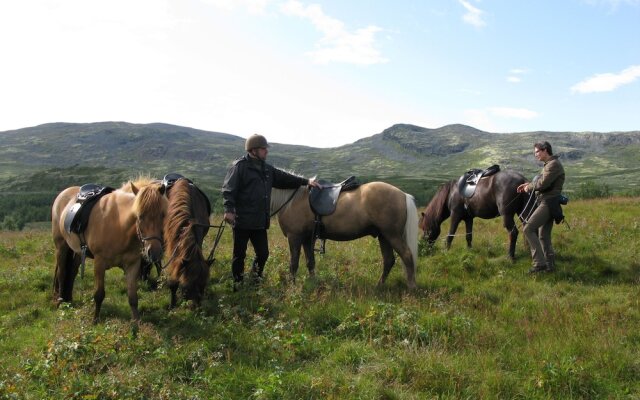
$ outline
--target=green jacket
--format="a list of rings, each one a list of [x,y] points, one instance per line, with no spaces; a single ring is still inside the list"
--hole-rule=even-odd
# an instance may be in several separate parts
[[[548,161],[544,163],[543,169],[541,175],[535,180],[528,185],[528,191],[535,190],[538,201],[543,201],[553,199],[560,195],[562,191],[565,179],[565,171],[556,154],[550,157]]]

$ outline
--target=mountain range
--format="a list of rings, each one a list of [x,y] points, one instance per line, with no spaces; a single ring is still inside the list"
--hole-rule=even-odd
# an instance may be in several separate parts
[[[307,146],[272,143],[269,159],[270,164],[301,174],[336,181],[355,175],[363,181],[384,180],[397,185],[415,196],[422,205],[444,181],[457,178],[470,168],[485,168],[495,164],[522,172],[525,176],[532,177],[540,171],[540,164],[533,158],[533,143],[546,139],[552,144],[554,153],[560,155],[567,173],[566,189],[569,193],[585,182],[605,182],[613,193],[639,189],[640,131],[620,132],[549,132],[493,133],[458,124],[432,129],[406,124],[396,124],[378,133],[347,145],[333,148],[315,148],[311,137]],[[224,175],[234,159],[243,154],[244,138],[230,134],[207,131],[161,123],[137,124],[122,122],[98,122],[94,123],[53,123],[15,130],[0,132],[0,190],[6,193],[25,192],[56,192],[67,186],[92,182],[115,186],[136,175],[145,174],[161,178],[166,173],[177,172],[187,176],[203,188],[210,197],[217,197]]]

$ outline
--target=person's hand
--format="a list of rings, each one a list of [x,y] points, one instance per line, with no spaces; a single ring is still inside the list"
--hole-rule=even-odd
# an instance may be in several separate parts
[[[318,182],[316,180],[310,179],[308,181],[308,186],[314,187],[320,189],[322,189],[322,185]]]
[[[236,225],[235,224],[235,213],[229,212],[225,212],[223,216],[223,219],[232,226]]]
[[[524,184],[520,184],[517,188],[517,193],[527,193],[528,183],[522,183]]]

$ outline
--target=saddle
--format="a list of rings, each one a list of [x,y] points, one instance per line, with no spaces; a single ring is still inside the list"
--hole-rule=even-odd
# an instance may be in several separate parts
[[[165,188],[165,192],[168,193],[168,190],[174,185],[176,181],[180,179],[184,179],[188,181],[190,185],[199,191],[202,195],[206,202],[207,208],[207,214],[210,215],[211,213],[211,205],[210,201],[204,192],[199,188],[189,179],[180,174],[176,173],[170,173],[163,176],[162,184]]]
[[[64,227],[67,232],[79,234],[83,233],[87,227],[90,214],[93,207],[101,197],[115,190],[116,189],[106,186],[102,186],[93,183],[82,185],[79,192],[76,196],[76,201],[66,214],[64,223]]]
[[[314,222],[313,239],[321,239],[321,243],[319,251],[323,255],[325,252],[324,224],[322,222],[322,216],[328,216],[335,212],[338,200],[341,193],[347,191],[356,189],[360,185],[355,176],[351,176],[340,183],[333,183],[323,180],[318,181],[322,186],[322,188],[311,187],[309,195],[309,203],[314,215]]]
[[[478,169],[473,169],[469,170],[459,178],[457,185],[459,193],[465,198],[470,198],[474,195],[477,185],[481,178],[490,176],[500,171],[499,165],[493,165],[484,170]]]
[[[318,181],[322,186],[322,188],[311,187],[309,195],[309,201],[311,208],[316,216],[325,216],[330,215],[335,211],[338,199],[341,192],[355,189],[360,185],[355,176],[351,176],[340,183],[333,183],[323,180]]]

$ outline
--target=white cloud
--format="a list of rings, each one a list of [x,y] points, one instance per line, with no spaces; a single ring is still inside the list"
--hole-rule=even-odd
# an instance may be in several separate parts
[[[226,10],[231,11],[237,8],[241,8],[246,9],[249,13],[254,14],[261,14],[265,13],[269,3],[270,3],[270,0],[202,0],[204,3],[212,5],[218,8]]]
[[[537,117],[538,113],[530,110],[521,108],[499,107],[493,107],[488,110],[491,114],[500,117],[504,118],[527,119],[532,119]]]
[[[484,27],[486,24],[482,16],[484,13],[483,11],[475,7],[468,2],[463,0],[459,0],[460,3],[467,11],[466,15],[465,13],[462,18],[464,22],[479,28]]]
[[[597,74],[571,87],[571,92],[576,93],[580,93],[607,92],[612,91],[623,85],[632,83],[640,77],[640,65],[636,65],[629,67],[617,74],[613,73],[609,73]]]
[[[529,73],[528,69],[520,68],[514,68],[509,71],[509,76],[507,77],[507,81],[511,83],[520,83],[523,79],[519,76],[522,75]]]
[[[307,53],[315,62],[322,64],[337,62],[366,65],[388,62],[375,47],[375,34],[383,29],[373,25],[351,32],[346,29],[343,22],[325,14],[320,5],[312,4],[307,6],[296,0],[291,0],[281,5],[281,10],[285,15],[294,16],[309,20],[324,36],[317,44],[318,49]]]

